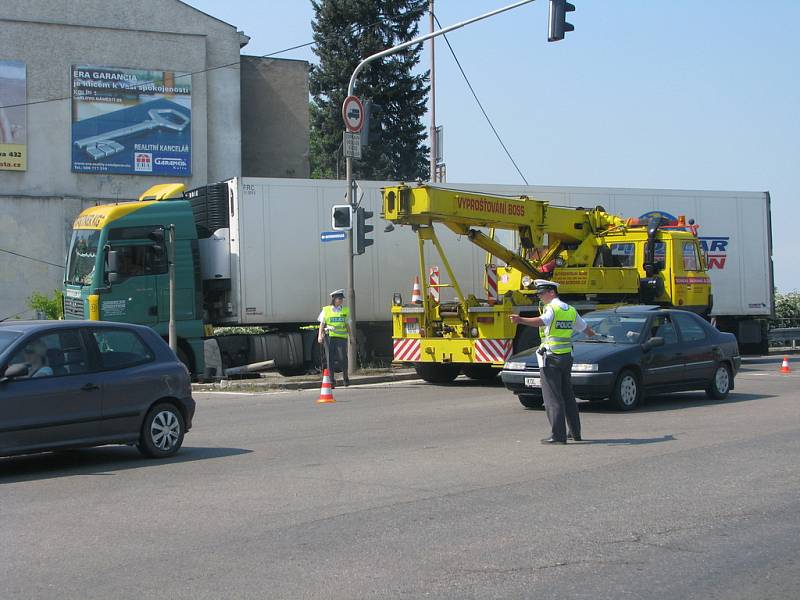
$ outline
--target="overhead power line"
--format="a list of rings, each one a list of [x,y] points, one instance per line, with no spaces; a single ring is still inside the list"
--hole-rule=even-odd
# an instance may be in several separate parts
[[[36,258],[12,251],[0,248],[0,252],[8,253],[9,254],[23,258],[36,262],[45,264],[62,269],[66,266],[57,264],[51,262]]]
[[[0,109],[4,109],[35,105],[59,101],[69,100],[73,97],[71,96],[65,96],[9,105],[0,106]],[[225,68],[234,67],[238,67],[241,61],[219,65],[196,71],[176,76],[175,80]],[[256,58],[267,58],[293,50],[309,46],[314,44],[314,41],[288,48],[263,55]],[[122,90],[134,90],[140,87],[151,85],[151,82],[143,82],[119,88]]]
[[[478,97],[448,39],[446,34],[442,35],[466,83],[483,115],[509,159],[520,176],[526,185],[530,185],[509,151],[492,122]],[[433,16],[440,29],[441,24],[435,14]]]
[[[24,103],[20,103],[0,106],[0,109],[4,109],[28,106],[67,100],[72,100],[72,95],[39,100],[29,101]],[[176,76],[175,79],[180,79],[185,77],[189,77],[225,68],[234,67],[239,67],[241,60],[234,62],[210,67]],[[314,45],[315,41],[312,41],[273,52],[256,57],[257,58],[267,58],[302,48]],[[119,88],[122,90],[134,90],[141,86],[145,86],[150,85],[150,81]],[[382,19],[364,27],[364,29],[369,29],[385,22],[387,19]],[[425,12],[421,10],[420,14]]]

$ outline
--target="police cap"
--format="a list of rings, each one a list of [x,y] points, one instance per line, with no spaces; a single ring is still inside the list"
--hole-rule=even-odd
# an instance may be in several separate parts
[[[340,297],[344,297],[345,293],[345,289],[339,289],[331,292],[330,295],[333,299],[334,298],[338,296]]]
[[[550,290],[557,291],[559,284],[553,281],[542,279],[537,279],[532,283],[537,291],[545,291]]]

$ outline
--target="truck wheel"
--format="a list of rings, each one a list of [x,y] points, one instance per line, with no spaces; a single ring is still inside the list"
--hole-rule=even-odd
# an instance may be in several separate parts
[[[184,420],[180,410],[171,404],[164,402],[157,404],[150,409],[146,415],[143,423],[139,442],[137,446],[141,453],[151,458],[164,458],[175,454],[180,448],[184,439],[185,427]]]
[[[724,363],[720,363],[716,368],[712,379],[705,391],[707,396],[712,399],[721,400],[727,397],[730,390],[732,378],[730,368]]]
[[[462,371],[464,375],[471,379],[483,381],[493,381],[502,369],[490,365],[470,364],[462,366]]]
[[[415,363],[414,366],[417,373],[423,380],[429,383],[440,384],[444,384],[451,383],[459,374],[461,370],[461,365],[455,364],[420,363]]]
[[[543,397],[541,396],[526,394],[519,394],[518,397],[519,401],[525,408],[530,409],[539,409],[543,408]]]
[[[611,401],[616,408],[623,411],[628,411],[636,409],[640,404],[642,393],[640,381],[636,374],[631,369],[624,369],[620,374],[614,386],[611,396]]]

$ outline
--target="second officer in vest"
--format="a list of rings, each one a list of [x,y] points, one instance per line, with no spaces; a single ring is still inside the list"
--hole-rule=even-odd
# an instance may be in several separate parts
[[[583,331],[590,336],[595,336],[594,332],[578,314],[575,308],[560,300],[557,293],[558,283],[537,278],[534,282],[540,301],[544,306],[539,317],[525,317],[515,314],[510,316],[513,323],[539,327],[541,344],[538,350],[538,359],[544,404],[551,427],[551,436],[542,440],[542,444],[565,444],[568,436],[566,425],[569,430],[569,437],[576,441],[581,441],[581,427],[578,409],[571,382],[571,371],[573,362],[571,338],[573,331]]]
[[[318,317],[319,324],[318,341],[321,344],[325,343],[327,365],[330,370],[331,377],[335,380],[335,371],[341,369],[345,386],[349,385],[347,349],[348,345],[348,336],[350,332],[349,321],[349,309],[343,305],[344,299],[344,290],[340,289],[331,292],[331,304],[323,307]]]

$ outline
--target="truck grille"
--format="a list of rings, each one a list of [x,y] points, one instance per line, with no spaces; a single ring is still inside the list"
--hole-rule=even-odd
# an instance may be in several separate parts
[[[84,299],[76,298],[64,298],[65,319],[85,319]]]

